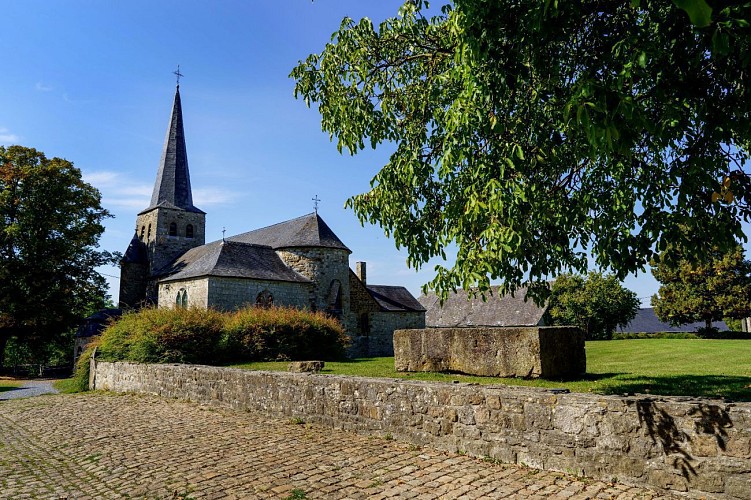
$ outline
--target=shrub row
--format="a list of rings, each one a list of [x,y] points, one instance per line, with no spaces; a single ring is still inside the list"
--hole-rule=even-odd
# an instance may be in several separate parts
[[[76,379],[81,390],[88,384],[88,363],[92,349],[97,348],[97,358],[107,361],[129,361],[149,363],[181,363],[217,365],[238,362],[276,360],[329,360],[342,358],[349,340],[339,322],[321,313],[276,307],[267,309],[249,307],[234,312],[224,313],[209,309],[164,309],[150,308],[127,313],[111,324],[89,347],[82,355],[76,368]]]

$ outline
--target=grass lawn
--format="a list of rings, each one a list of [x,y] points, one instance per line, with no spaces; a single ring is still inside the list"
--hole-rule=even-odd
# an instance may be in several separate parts
[[[327,362],[322,373],[331,374],[450,382],[455,380],[463,382],[533,386],[553,388],[567,388],[574,392],[592,392],[606,394],[643,393],[691,396],[722,397],[742,401],[751,401],[751,340],[663,339],[637,339],[631,340],[595,341],[586,343],[587,361],[587,375],[580,379],[569,381],[530,380],[466,376],[458,374],[422,373],[401,373],[394,371],[393,358],[365,358],[339,362]],[[287,369],[287,362],[258,362],[234,365],[244,369],[282,371]]]
[[[0,378],[0,392],[4,392],[7,391],[12,390],[21,385],[22,381],[13,379],[5,378]]]

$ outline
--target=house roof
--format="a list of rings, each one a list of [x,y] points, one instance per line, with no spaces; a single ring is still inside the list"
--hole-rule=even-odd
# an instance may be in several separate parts
[[[423,306],[406,288],[399,286],[373,285],[367,285],[366,287],[370,294],[376,301],[383,311],[393,312],[412,311],[418,312],[426,310]]]
[[[653,308],[643,308],[638,310],[636,315],[632,321],[626,326],[617,328],[618,332],[640,333],[641,332],[647,333],[666,332],[694,332],[706,326],[704,322],[691,323],[679,326],[674,326],[668,323],[661,322],[657,317]],[[715,321],[712,325],[720,330],[728,330],[727,325],[722,321]]]
[[[340,249],[351,252],[316,212],[301,217],[230,237],[227,241],[232,241],[262,245],[266,245],[276,249],[299,247],[316,247]]]
[[[200,213],[205,213],[193,205],[183,122],[179,89],[179,84],[176,91],[169,125],[158,170],[157,177],[149,207],[140,213],[144,213],[158,207],[178,209]]]
[[[77,338],[86,338],[95,336],[100,334],[108,324],[108,323],[111,318],[119,318],[122,314],[122,309],[111,308],[109,309],[103,309],[96,312],[86,318],[79,327],[75,335]]]
[[[467,291],[461,290],[451,293],[445,302],[441,306],[439,297],[434,293],[420,296],[418,300],[426,308],[426,326],[431,327],[499,326],[534,326],[539,324],[547,310],[547,304],[543,307],[538,306],[531,298],[525,301],[526,288],[521,288],[517,290],[514,296],[509,295],[499,296],[500,290],[498,285],[491,287],[492,295],[487,296],[485,301],[478,295],[472,298]]]
[[[157,276],[165,276],[159,282],[168,282],[200,277],[211,276],[257,279],[261,280],[309,283],[310,280],[287,267],[271,247],[228,240],[210,243],[187,251],[173,262],[158,272]]]

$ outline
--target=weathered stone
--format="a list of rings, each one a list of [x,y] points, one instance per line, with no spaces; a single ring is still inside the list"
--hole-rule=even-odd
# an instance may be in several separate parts
[[[571,377],[585,373],[586,365],[583,333],[576,327],[506,327],[502,328],[429,328],[417,330],[398,330],[394,332],[394,345],[395,367],[397,371],[431,371],[442,372],[451,371],[483,376],[562,378]]]
[[[693,497],[751,498],[751,452],[746,451],[751,430],[751,403],[737,403],[719,412],[702,411],[710,406],[706,400],[664,397],[623,397],[588,394],[552,394],[545,389],[496,386],[480,386],[277,372],[255,372],[215,367],[97,362],[92,369],[92,386],[98,389],[148,393],[220,406],[257,411],[283,418],[302,416],[308,422],[382,436],[389,434],[417,445],[452,451],[461,450],[473,455],[553,470],[574,472],[605,480],[618,479],[618,485],[647,485],[667,491],[690,491]],[[710,449],[715,438],[715,451],[700,457],[698,450]],[[587,491],[592,498],[600,495]]]

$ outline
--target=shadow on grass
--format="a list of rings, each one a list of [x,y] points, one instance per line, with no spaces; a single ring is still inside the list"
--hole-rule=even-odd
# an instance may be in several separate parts
[[[597,391],[607,394],[644,394],[717,398],[724,398],[737,401],[751,401],[751,377],[712,375],[681,375],[659,376],[642,376],[621,374],[613,377],[612,384],[605,384]]]
[[[11,391],[19,389],[20,388],[16,386],[12,386],[0,385],[0,393],[3,392]]]

